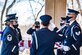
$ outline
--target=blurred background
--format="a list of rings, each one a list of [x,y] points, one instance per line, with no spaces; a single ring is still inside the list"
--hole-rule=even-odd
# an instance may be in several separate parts
[[[56,26],[60,28],[59,24],[60,20],[60,17],[63,16],[67,15],[66,12],[67,14],[67,9],[70,8],[74,9],[79,11],[80,13],[77,18],[77,20],[81,27],[82,27],[82,0],[0,0],[0,31],[3,31],[4,27],[5,27],[4,22],[6,18],[6,16],[5,18],[6,14],[16,13],[18,18],[19,28],[21,29],[22,37],[24,40],[31,39],[30,35],[26,34],[26,31],[33,25],[36,20],[40,21],[39,18],[41,15],[48,14],[52,16],[53,20],[56,25]],[[20,54],[24,55],[29,55],[29,49],[27,49],[24,51],[25,52]]]

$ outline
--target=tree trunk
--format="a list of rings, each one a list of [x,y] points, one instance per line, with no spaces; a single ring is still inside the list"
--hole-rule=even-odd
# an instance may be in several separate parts
[[[5,1],[1,14],[1,21],[0,19],[1,25],[0,23],[1,27],[1,31],[2,30],[2,26],[3,18],[4,13],[7,3],[8,0],[5,0]]]
[[[33,10],[30,0],[29,0],[29,4],[32,11],[32,14],[34,18],[35,19],[35,13],[34,15]],[[35,20],[35,21],[36,21],[37,20]]]
[[[8,7],[6,11],[6,16],[8,14],[10,7],[11,9],[14,4],[15,4],[16,0],[13,0],[13,1]]]

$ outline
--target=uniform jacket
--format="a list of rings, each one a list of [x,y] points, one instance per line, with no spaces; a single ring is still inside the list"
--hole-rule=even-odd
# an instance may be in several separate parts
[[[37,30],[31,28],[27,30],[27,34],[33,35],[32,34],[33,32]]]
[[[10,55],[14,54],[15,55],[19,55],[17,54],[18,52],[18,43],[19,41],[17,37],[18,36],[14,29],[10,28],[12,27],[7,26],[4,31],[2,37],[3,44],[2,42],[2,44],[1,55]]]
[[[36,44],[36,39],[34,34],[33,32],[32,39],[33,37],[32,44],[30,51],[30,55],[54,55],[54,46],[55,42],[61,41],[62,39],[62,37],[58,37],[60,36],[56,33],[56,29],[53,30],[55,31],[51,31],[47,28],[43,28],[35,32],[36,33],[37,41],[37,45]],[[38,44],[38,48],[36,48],[36,47]]]
[[[79,25],[75,20],[71,25],[69,25],[65,33],[64,45],[71,47],[70,48],[70,49],[67,53],[66,51],[66,55],[80,55],[80,47],[82,44],[82,38],[81,29]]]

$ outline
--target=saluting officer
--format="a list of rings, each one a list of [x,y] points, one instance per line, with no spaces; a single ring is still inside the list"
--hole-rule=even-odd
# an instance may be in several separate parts
[[[54,46],[55,42],[63,40],[62,39],[62,37],[59,37],[54,28],[54,31],[50,31],[48,28],[50,21],[52,18],[50,15],[43,15],[40,17],[41,21],[42,28],[39,30],[35,31],[32,35],[32,43],[30,51],[30,55],[54,55]],[[55,26],[54,25],[54,27],[55,27]]]
[[[15,16],[10,16],[12,17],[7,18],[5,22],[7,23],[5,24],[7,24],[2,36],[2,39],[3,43],[2,44],[1,55],[18,55],[18,48],[19,50],[18,44],[19,40],[18,39],[18,35],[16,31],[13,26],[13,21],[14,23]]]
[[[63,43],[64,47],[63,45],[62,47],[64,51],[63,53],[66,55],[80,55],[80,47],[82,44],[82,37],[80,25],[77,23],[76,18],[79,13],[78,11],[72,9],[68,9],[68,13],[69,11],[68,16],[73,17],[69,19],[70,22],[68,27],[65,33],[65,37],[66,37],[64,40],[64,45]]]
[[[32,34],[33,32],[40,29],[40,22],[39,21],[35,21],[35,22],[32,27],[27,30],[27,34],[33,35]]]

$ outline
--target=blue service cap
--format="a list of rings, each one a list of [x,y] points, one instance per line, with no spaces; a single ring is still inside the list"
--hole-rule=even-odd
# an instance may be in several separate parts
[[[16,16],[16,13],[12,14],[9,14],[5,16],[7,17]]]
[[[79,13],[80,12],[73,9],[68,9],[69,14],[72,13],[76,14],[77,16]]]
[[[16,16],[12,16],[10,17],[5,20],[5,22],[9,22],[17,18],[14,17]]]
[[[52,18],[50,15],[42,15],[40,18],[42,22],[47,23],[49,23]]]
[[[66,19],[66,17],[61,17],[61,20],[65,21]]]

